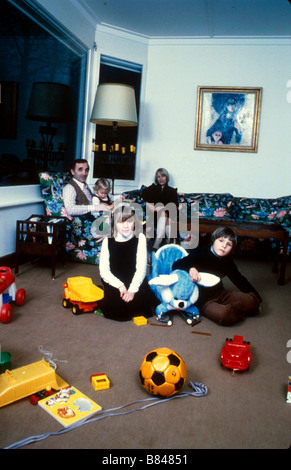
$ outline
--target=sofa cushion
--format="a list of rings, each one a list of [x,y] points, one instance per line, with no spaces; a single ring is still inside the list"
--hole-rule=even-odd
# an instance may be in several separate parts
[[[192,203],[199,203],[199,217],[203,217],[214,220],[218,219],[233,220],[233,196],[228,193],[217,194],[207,193],[179,193],[179,199],[180,209],[183,210],[183,206],[187,203],[188,212]]]
[[[290,219],[290,214],[291,206],[290,197],[282,197],[274,199],[257,198],[237,197],[234,198],[234,216],[236,221],[241,222],[253,222],[257,221],[263,223],[278,223],[282,224],[285,220],[286,225]]]
[[[271,220],[278,222],[286,228],[291,228],[291,196],[286,196],[284,197],[280,197],[275,199],[271,199],[271,205],[272,209],[271,216],[270,215]]]

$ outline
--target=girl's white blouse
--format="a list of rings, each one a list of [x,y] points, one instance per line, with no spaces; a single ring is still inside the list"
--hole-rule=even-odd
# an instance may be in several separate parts
[[[140,233],[138,237],[138,244],[136,258],[136,269],[130,285],[128,291],[135,293],[137,292],[146,275],[147,263],[147,249],[146,238],[144,234]],[[101,249],[99,266],[100,274],[101,278],[108,284],[118,289],[125,284],[115,276],[110,270],[110,255],[108,247],[108,239],[107,237],[103,240]],[[128,240],[133,237],[133,233],[129,238],[125,239],[118,235],[115,239],[116,241],[121,243]]]

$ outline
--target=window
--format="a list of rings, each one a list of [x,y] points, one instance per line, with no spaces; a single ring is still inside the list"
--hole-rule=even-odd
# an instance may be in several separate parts
[[[138,127],[118,127],[118,134],[114,139],[114,143],[112,136],[112,129],[107,126],[96,125],[96,130],[94,158],[94,169],[93,174],[94,178],[103,177],[111,179],[135,180],[136,155]],[[101,56],[99,82],[100,84],[107,83],[118,83],[134,86],[137,110],[137,116],[139,116],[139,108],[142,66],[137,64],[106,56]]]
[[[87,50],[66,30],[59,24],[43,9],[31,0],[1,0],[0,30],[1,34],[0,62],[1,78],[0,128],[4,129],[0,134],[1,151],[0,156],[0,185],[39,184],[38,172],[43,170],[64,171],[75,156],[81,154],[85,81]],[[70,123],[52,123],[56,130],[56,134],[53,138],[48,164],[44,165],[42,140],[39,130],[46,123],[27,119],[26,114],[33,82],[54,82],[69,86],[72,104],[72,118]],[[13,125],[7,133],[4,127],[8,115]]]

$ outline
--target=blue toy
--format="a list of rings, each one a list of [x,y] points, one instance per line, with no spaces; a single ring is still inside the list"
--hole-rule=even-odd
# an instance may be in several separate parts
[[[169,244],[152,253],[152,262],[151,273],[148,278],[150,287],[157,297],[161,302],[155,309],[156,317],[159,321],[172,325],[172,311],[179,311],[188,324],[192,325],[192,321],[199,319],[199,311],[195,304],[199,296],[199,289],[197,284],[207,287],[216,285],[221,279],[214,275],[200,272],[201,280],[196,283],[192,281],[188,272],[179,269],[172,271],[172,266],[175,261],[188,255],[187,251],[179,245]]]

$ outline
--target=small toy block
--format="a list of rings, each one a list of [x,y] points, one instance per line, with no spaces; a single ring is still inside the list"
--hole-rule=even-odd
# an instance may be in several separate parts
[[[100,390],[102,390],[110,388],[110,382],[106,375],[103,373],[99,373],[101,374],[94,374],[90,376],[90,380],[95,391]]]
[[[139,326],[147,324],[147,319],[143,316],[138,316],[133,318],[134,323]]]

